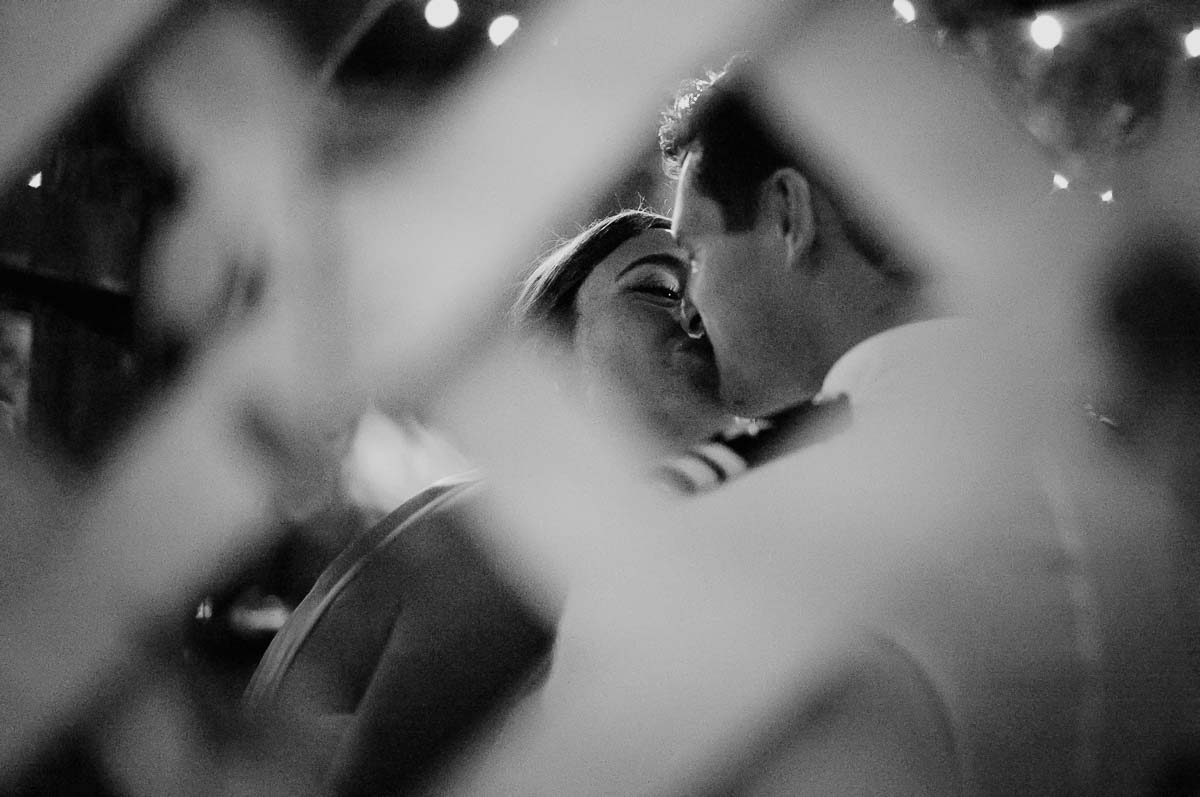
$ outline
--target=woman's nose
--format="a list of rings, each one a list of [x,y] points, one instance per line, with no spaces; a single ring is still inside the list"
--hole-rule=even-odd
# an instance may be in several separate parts
[[[705,331],[702,318],[695,306],[686,295],[680,301],[678,308],[679,323],[690,338],[699,339],[705,337]]]

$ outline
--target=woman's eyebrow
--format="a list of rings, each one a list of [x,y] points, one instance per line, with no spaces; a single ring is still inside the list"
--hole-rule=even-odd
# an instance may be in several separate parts
[[[615,280],[619,280],[628,272],[642,265],[651,264],[663,265],[672,268],[686,268],[687,264],[680,257],[666,253],[654,253],[636,259],[625,267],[616,275]]]

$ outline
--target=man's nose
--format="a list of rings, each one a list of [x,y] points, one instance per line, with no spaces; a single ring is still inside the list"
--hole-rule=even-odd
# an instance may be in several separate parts
[[[679,323],[690,338],[699,339],[705,337],[705,331],[702,318],[689,297],[685,294],[678,306]]]

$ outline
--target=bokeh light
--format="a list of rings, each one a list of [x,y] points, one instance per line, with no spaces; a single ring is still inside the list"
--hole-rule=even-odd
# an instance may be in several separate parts
[[[490,24],[488,30],[488,36],[493,45],[498,47],[506,41],[515,33],[519,26],[519,20],[513,15],[505,14],[497,17]]]
[[[1053,183],[1056,189],[1067,189],[1070,183],[1069,179],[1064,174],[1056,172],[1053,177]]]
[[[1053,14],[1039,14],[1030,25],[1030,35],[1037,46],[1046,50],[1054,49],[1061,43],[1063,36],[1063,30],[1061,22]]]
[[[440,29],[449,27],[457,21],[460,11],[457,0],[429,0],[425,7],[425,19],[431,27]]]
[[[1184,37],[1184,44],[1188,57],[1195,57],[1200,56],[1200,27],[1195,27]]]
[[[906,23],[910,23],[915,21],[917,15],[916,8],[910,0],[893,0],[892,6],[898,17]]]

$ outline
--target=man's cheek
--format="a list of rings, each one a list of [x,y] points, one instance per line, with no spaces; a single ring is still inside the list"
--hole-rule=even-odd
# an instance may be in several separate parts
[[[712,277],[707,269],[701,269],[693,272],[687,291],[687,295],[700,314],[703,320],[707,323],[707,312],[711,311],[714,292],[712,288]]]

